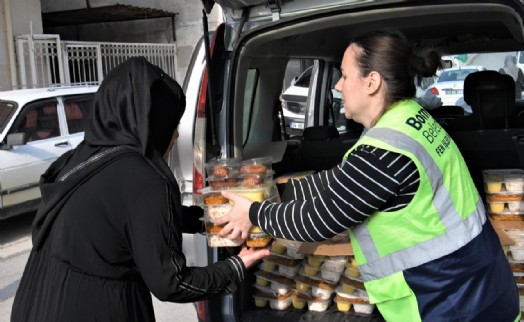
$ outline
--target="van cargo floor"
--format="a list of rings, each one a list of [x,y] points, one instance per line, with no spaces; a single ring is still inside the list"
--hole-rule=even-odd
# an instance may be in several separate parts
[[[336,304],[332,304],[325,312],[318,312],[303,310],[296,310],[291,307],[285,310],[281,311],[270,309],[259,309],[246,311],[242,314],[241,321],[246,322],[279,322],[300,321],[339,322],[382,322],[384,321],[380,314],[375,310],[374,314],[370,315],[362,315],[353,312],[345,313],[339,312],[336,308]]]

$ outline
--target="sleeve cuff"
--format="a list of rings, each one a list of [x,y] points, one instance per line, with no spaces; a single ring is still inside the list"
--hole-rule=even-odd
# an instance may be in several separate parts
[[[235,278],[237,282],[239,282],[244,281],[246,268],[243,262],[240,258],[239,256],[233,256],[225,260],[230,266],[232,270],[235,274]]]
[[[259,202],[253,202],[249,210],[249,218],[252,224],[256,226],[260,226],[258,218],[258,213],[260,209],[261,205],[261,203]]]

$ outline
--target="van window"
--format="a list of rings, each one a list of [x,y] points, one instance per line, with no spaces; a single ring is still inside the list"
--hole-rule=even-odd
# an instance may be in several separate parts
[[[56,101],[44,101],[42,102],[34,103],[24,109],[23,113],[19,117],[12,133],[25,133],[26,135],[27,142],[42,140],[59,136],[60,134],[57,110],[57,105]]]
[[[290,137],[302,135],[305,124],[305,117],[308,97],[310,90],[313,67],[314,60],[308,59],[290,59],[286,66],[282,91],[280,98],[286,131]]]
[[[248,133],[251,121],[254,99],[256,94],[256,90],[258,79],[258,69],[249,69],[247,75],[246,82],[246,86],[244,94],[244,102],[243,107],[244,105],[243,116],[243,141],[245,146],[248,137]]]
[[[68,129],[69,134],[72,134],[84,131],[84,125],[87,115],[90,113],[93,102],[93,96],[85,97],[66,99],[64,103],[64,107]]]

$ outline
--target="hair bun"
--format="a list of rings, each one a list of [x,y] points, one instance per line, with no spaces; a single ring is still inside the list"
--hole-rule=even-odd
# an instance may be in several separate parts
[[[440,54],[436,50],[432,49],[424,48],[412,47],[411,53],[408,62],[408,69],[411,76],[416,77],[419,81],[424,77],[429,77],[435,75],[438,68],[442,68],[442,62]]]

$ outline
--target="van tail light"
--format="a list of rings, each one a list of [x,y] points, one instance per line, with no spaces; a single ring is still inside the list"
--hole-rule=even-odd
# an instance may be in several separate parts
[[[205,65],[203,72],[199,92],[199,97],[197,103],[197,109],[194,134],[193,155],[193,192],[194,196],[200,195],[199,190],[203,189],[205,185],[205,179],[204,181],[205,172],[206,150],[206,105],[208,85],[208,75],[207,68]],[[210,54],[212,56],[216,41],[217,35],[223,35],[222,29],[224,28],[224,24],[220,24],[213,34],[210,44]]]
[[[435,95],[439,95],[439,92],[437,88],[436,87],[432,87],[430,90],[431,93]]]
[[[197,316],[199,320],[204,322],[207,321],[206,306],[206,301],[198,301],[197,303],[196,301],[196,306]]]

